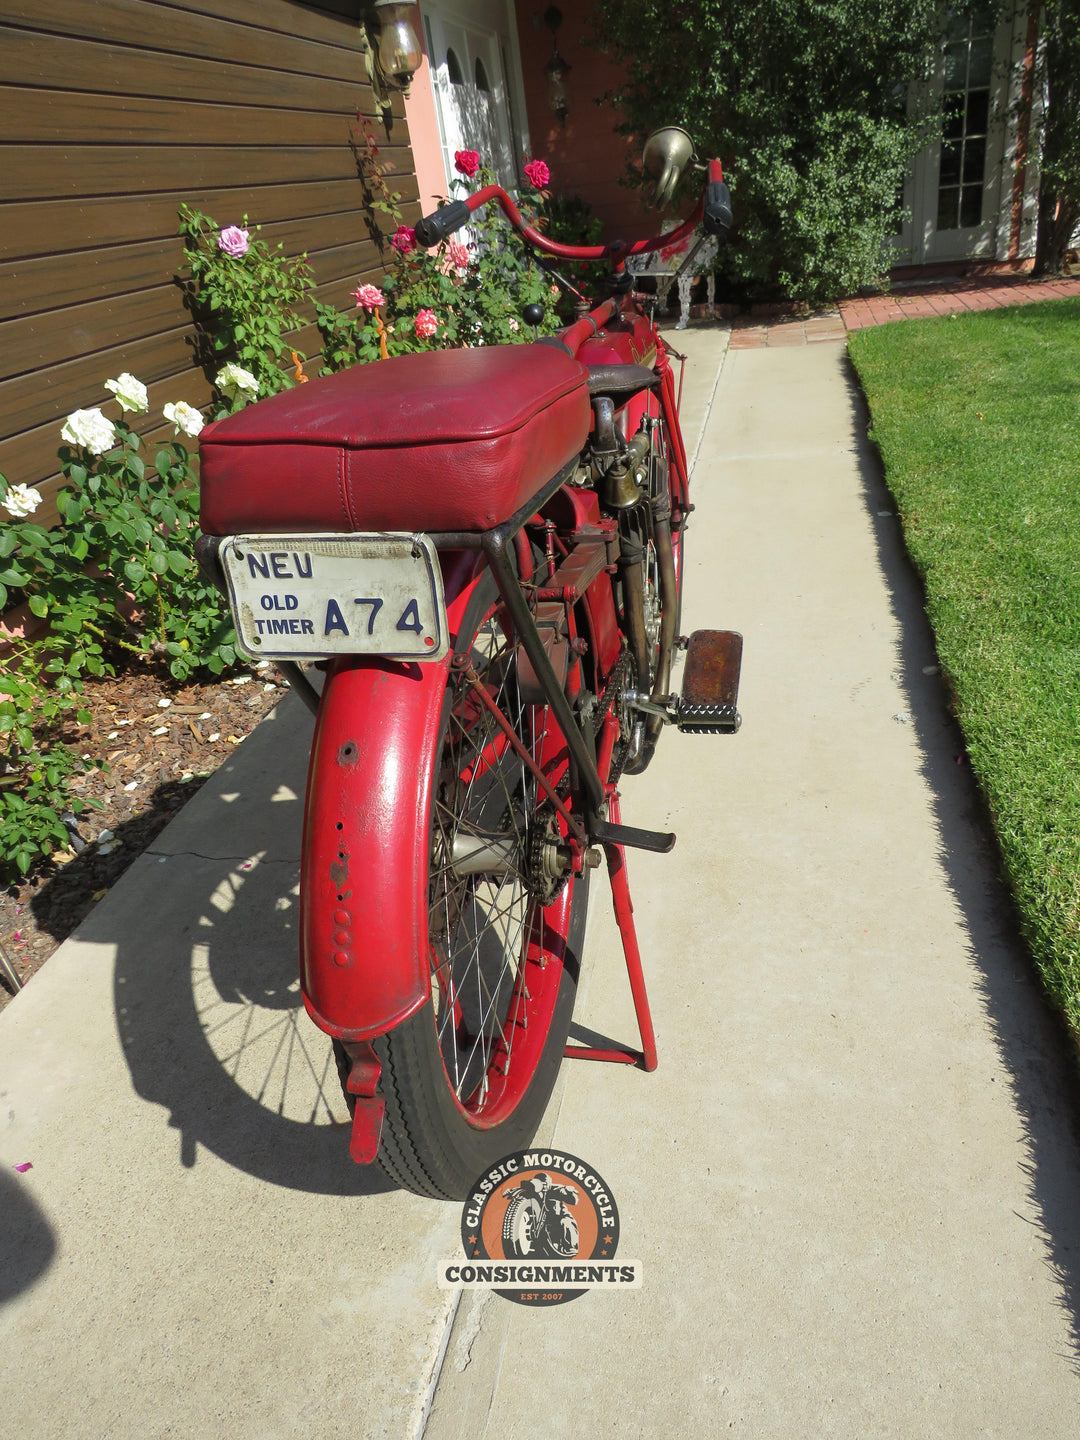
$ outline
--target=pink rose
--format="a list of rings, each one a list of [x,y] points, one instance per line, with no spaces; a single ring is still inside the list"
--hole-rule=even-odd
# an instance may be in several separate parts
[[[471,178],[476,174],[480,164],[480,157],[479,152],[468,150],[455,152],[455,168],[464,176]]]
[[[358,308],[365,308],[369,313],[373,313],[377,308],[385,304],[385,297],[382,291],[372,284],[363,284],[353,293]]]
[[[453,239],[448,242],[447,253],[452,265],[459,270],[468,267],[470,257],[468,247],[459,241]]]
[[[227,254],[235,258],[242,257],[249,250],[249,233],[247,229],[234,226],[230,226],[222,229],[219,234],[218,241],[219,248]]]
[[[415,248],[415,230],[404,225],[400,225],[391,240],[391,244],[404,256]]]
[[[539,190],[544,188],[550,183],[550,172],[546,163],[541,160],[535,160],[524,166],[524,174],[534,187]]]
[[[438,327],[438,319],[430,309],[421,309],[416,316],[415,329],[417,337],[421,339],[431,338],[436,334]]]

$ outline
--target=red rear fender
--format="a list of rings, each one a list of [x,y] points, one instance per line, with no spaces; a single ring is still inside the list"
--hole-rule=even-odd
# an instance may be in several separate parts
[[[419,1009],[430,996],[430,973],[426,949],[430,784],[450,661],[409,665],[357,658],[333,666],[326,676],[309,765],[302,853],[300,916],[300,974],[305,1005],[313,1021],[327,1033],[345,1040],[367,1040],[390,1029]],[[455,635],[473,585],[469,585],[448,606],[449,633]]]

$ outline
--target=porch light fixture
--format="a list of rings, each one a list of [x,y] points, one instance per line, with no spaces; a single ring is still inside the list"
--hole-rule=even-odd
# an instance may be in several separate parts
[[[411,22],[412,4],[393,0],[373,0],[373,29],[377,38],[374,56],[375,68],[385,88],[407,91],[414,74],[421,64],[422,56],[421,46]]]
[[[548,84],[548,102],[550,110],[557,115],[561,124],[565,125],[569,107],[563,82],[572,67],[560,54],[557,47],[557,31],[563,20],[562,12],[556,5],[550,5],[544,14],[543,23],[552,32],[553,44],[552,54],[544,69]]]

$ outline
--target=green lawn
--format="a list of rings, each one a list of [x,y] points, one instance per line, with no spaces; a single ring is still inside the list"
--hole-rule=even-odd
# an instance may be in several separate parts
[[[955,694],[973,768],[989,804],[1024,930],[1048,990],[1080,1039],[1080,468],[1080,301],[1068,300],[934,320],[890,324],[852,334],[849,348],[869,402],[873,429],[912,557],[923,578],[941,661]]]

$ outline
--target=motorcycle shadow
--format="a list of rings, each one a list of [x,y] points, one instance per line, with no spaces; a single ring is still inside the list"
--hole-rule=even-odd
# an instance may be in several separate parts
[[[0,1228],[0,1307],[27,1289],[50,1268],[57,1252],[57,1240],[53,1228],[30,1193],[30,1186],[0,1171],[0,1214],[4,1218]]]
[[[310,1022],[303,1008],[297,970],[300,825],[311,720],[300,704],[287,700],[254,734],[129,871],[122,886],[82,924],[80,939],[108,942],[116,948],[114,999],[120,1040],[136,1093],[168,1111],[168,1124],[179,1132],[178,1159],[186,1168],[196,1165],[200,1147],[259,1180],[291,1189],[322,1194],[378,1194],[395,1188],[377,1169],[355,1166],[348,1154],[350,1123],[329,1040]]]

